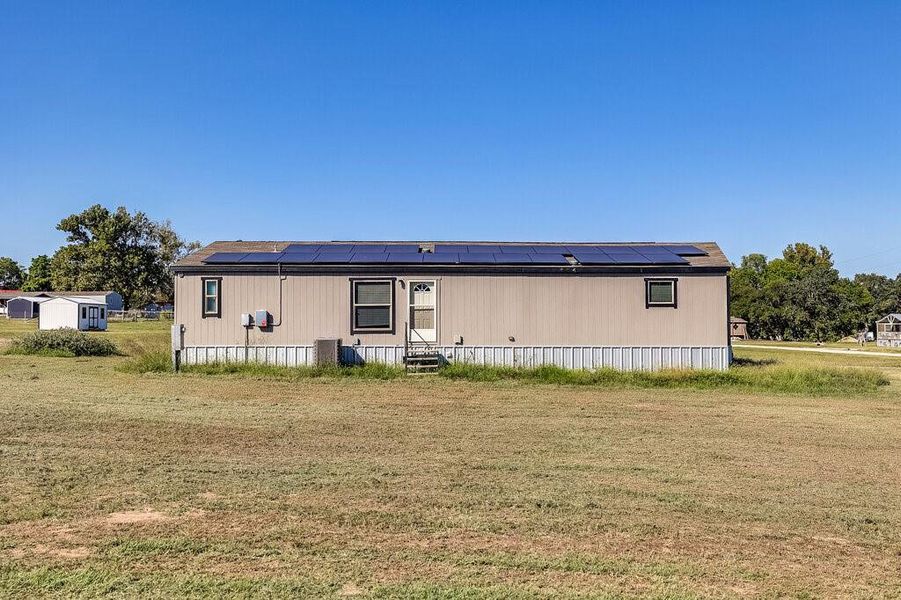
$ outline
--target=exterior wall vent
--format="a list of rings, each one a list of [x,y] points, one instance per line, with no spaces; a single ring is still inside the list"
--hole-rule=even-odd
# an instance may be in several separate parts
[[[316,339],[314,343],[314,364],[318,366],[336,366],[340,364],[341,339]]]

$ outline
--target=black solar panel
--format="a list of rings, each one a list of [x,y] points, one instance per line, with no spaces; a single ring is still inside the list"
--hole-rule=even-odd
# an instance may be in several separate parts
[[[529,256],[533,264],[549,264],[568,265],[569,261],[564,257],[562,253],[553,254],[549,253],[536,253]]]
[[[632,248],[637,251],[645,255],[650,255],[655,254],[666,255],[675,254],[670,250],[661,246],[633,246]]]
[[[618,264],[613,258],[606,254],[598,252],[580,252],[582,251],[573,253],[574,258],[581,264]]]
[[[614,260],[616,264],[651,264],[656,262],[637,253],[631,254],[621,254],[609,255]]]
[[[420,246],[417,244],[390,244],[386,246],[385,251],[392,253],[419,253]]]
[[[690,264],[688,260],[678,255],[674,255],[673,257],[650,257],[653,262],[660,264]]]
[[[685,259],[667,250],[660,248],[638,248],[639,253],[648,258],[653,262],[659,264],[679,264],[687,262]]]
[[[495,255],[492,253],[471,253],[461,253],[459,256],[459,260],[460,264],[496,264]]]
[[[617,255],[637,255],[638,253],[634,247],[626,246],[595,246],[596,250],[612,256]]]
[[[662,247],[671,251],[676,254],[683,256],[706,256],[708,253],[693,245],[666,245]]]
[[[520,245],[501,245],[499,250],[503,253],[516,254],[532,254],[534,251],[532,246]]]
[[[669,245],[540,245],[436,244],[434,253],[420,253],[418,244],[291,244],[282,252],[217,252],[202,261],[211,264],[308,264],[312,263],[335,264],[422,264],[527,264],[566,265],[570,263],[563,254],[572,254],[579,263],[589,265],[612,264],[620,265],[639,264],[690,264],[683,256],[698,256],[708,254],[694,245]]]
[[[392,252],[394,251],[388,253],[386,262],[392,264],[414,264],[423,263],[423,256],[429,256],[431,255],[421,254],[417,252]]]
[[[455,252],[443,252],[441,253],[424,253],[421,255],[423,258],[423,263],[452,264],[459,263],[459,253]]]
[[[313,263],[340,264],[344,264],[349,263],[352,255],[351,253],[331,252],[326,252],[324,253],[320,253],[315,256],[312,261]]]
[[[356,252],[352,254],[349,262],[354,263],[382,263],[386,262],[388,258],[388,254],[384,252]]]
[[[240,259],[239,263],[252,263],[273,264],[279,262],[284,253],[278,252],[252,252]]]
[[[249,253],[237,252],[219,252],[211,255],[204,259],[203,260],[204,263],[235,263],[246,256]]]
[[[320,254],[325,253],[348,253],[352,252],[354,248],[354,244],[323,244],[319,250]]]
[[[320,246],[319,244],[291,244],[286,247],[284,251],[290,253],[315,253],[319,250]]]
[[[280,262],[284,264],[309,264],[313,262],[317,254],[311,253],[292,253],[286,252],[282,254]]]
[[[494,253],[495,263],[502,264],[527,263],[532,263],[531,255],[524,253],[515,254],[511,253]]]
[[[358,253],[382,253],[386,252],[386,244],[354,244],[352,250],[353,252]]]
[[[501,253],[502,251],[500,246],[496,245],[468,245],[467,247],[469,253]]]

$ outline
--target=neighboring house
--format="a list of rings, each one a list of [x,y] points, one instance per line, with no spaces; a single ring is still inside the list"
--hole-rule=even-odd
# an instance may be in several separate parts
[[[876,340],[877,346],[888,347],[901,347],[901,314],[894,313],[886,316],[876,322]]]
[[[43,296],[26,296],[22,295],[8,300],[7,305],[7,318],[14,319],[29,319],[38,318],[41,304],[51,298]]]
[[[101,331],[107,329],[107,305],[101,300],[96,297],[60,296],[46,299],[42,302],[39,317],[39,329],[54,329],[69,328],[84,331]]]
[[[0,315],[7,315],[7,305],[8,301],[23,294],[21,290],[4,289],[0,289]]]
[[[48,298],[74,296],[91,298],[95,300],[103,302],[107,306],[108,310],[123,311],[123,298],[119,293],[112,291],[85,291],[19,292],[13,297],[20,298]],[[34,310],[34,314],[29,316],[20,316],[23,311],[16,311],[16,314],[10,313],[6,316],[10,318],[37,318],[38,312]],[[4,293],[9,291],[0,290],[0,302],[2,302],[4,297]]]
[[[730,337],[734,340],[747,340],[748,338],[747,327],[748,321],[739,317],[730,317]]]
[[[694,368],[726,369],[730,361],[730,331],[727,296],[727,273],[731,265],[716,243],[676,244],[651,243],[609,244],[372,242],[340,243],[266,242],[216,242],[174,263],[176,299],[173,348],[181,348],[182,363],[249,360],[289,365],[311,364],[316,339],[340,340],[340,357],[346,363],[376,362],[401,363],[414,353],[433,352],[440,360],[523,366],[549,364],[577,368],[611,367],[621,369]]]

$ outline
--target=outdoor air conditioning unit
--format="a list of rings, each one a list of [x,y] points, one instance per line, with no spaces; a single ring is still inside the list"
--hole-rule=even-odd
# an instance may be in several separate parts
[[[341,344],[341,339],[316,339],[314,342],[314,364],[318,366],[338,366],[341,362],[340,356]]]

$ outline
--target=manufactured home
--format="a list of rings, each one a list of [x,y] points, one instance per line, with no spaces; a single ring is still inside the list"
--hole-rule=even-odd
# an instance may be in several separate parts
[[[731,359],[727,275],[731,265],[716,243],[577,243],[395,242],[235,242],[215,242],[175,263],[175,311],[172,348],[183,364],[234,361],[256,361],[286,365],[311,364],[316,359],[314,348],[337,347],[342,363],[384,362],[402,364],[411,357],[431,352],[442,361],[519,366],[557,365],[565,367],[634,369],[687,368],[726,369]]]
[[[84,331],[103,331],[107,329],[107,305],[95,297],[61,296],[47,299],[42,303],[39,315],[39,330],[69,328]]]

